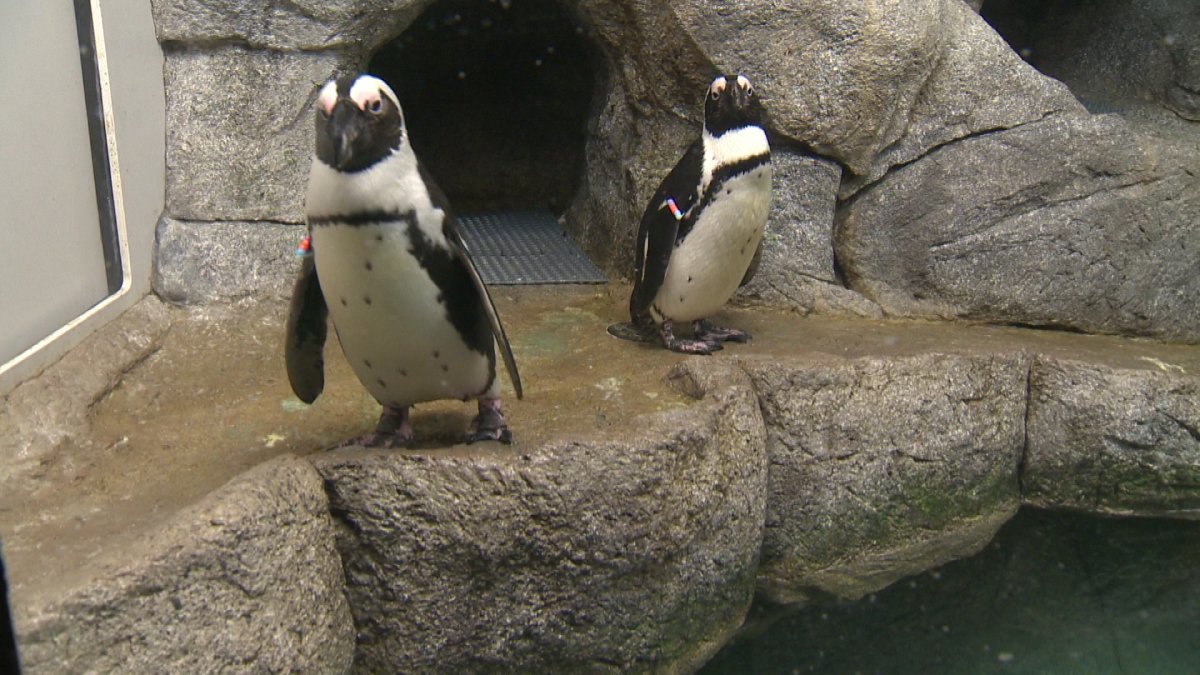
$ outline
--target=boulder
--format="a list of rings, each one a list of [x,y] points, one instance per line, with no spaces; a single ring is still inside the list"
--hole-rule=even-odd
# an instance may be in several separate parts
[[[290,0],[286,2],[248,2],[244,0],[152,0],[152,9],[159,41],[165,44],[187,43],[194,44],[228,43],[284,51],[316,51],[374,46],[412,19],[428,3],[411,0],[381,4],[373,0]]]
[[[754,0],[731,5],[693,0],[672,5],[687,33],[715,65],[747,72],[755,82],[777,130],[846,164],[854,173],[865,173],[879,151],[895,142],[902,134],[922,85],[934,70],[942,38],[940,19],[944,0],[920,0],[888,3],[885,10],[873,2],[825,0],[800,4]]]
[[[797,6],[759,0],[738,4],[736,12],[718,3],[692,2],[674,4],[675,11],[688,33],[714,63],[747,71],[755,76],[776,130],[844,164],[859,179],[846,181],[844,196],[883,175],[889,167],[912,161],[940,145],[971,134],[1028,123],[1051,112],[1080,108],[1063,85],[1042,76],[1024,62],[962,0],[926,0],[888,3],[820,1]]]
[[[842,174],[841,167],[834,162],[787,149],[777,149],[772,152],[774,194],[759,266],[752,280],[739,290],[738,296],[743,302],[786,307],[803,312],[850,314],[879,318],[882,314],[878,307],[860,295],[843,287],[834,265],[832,240],[837,188]]]
[[[294,251],[307,230],[303,226],[269,222],[194,222],[165,217],[158,223],[153,288],[158,296],[169,302],[185,304],[234,301],[245,297],[268,298],[289,297],[299,266]]]
[[[353,627],[343,588],[342,567],[334,546],[333,526],[319,476],[307,462],[286,455],[243,474],[131,548],[120,553],[123,563],[90,561],[92,580],[70,590],[58,589],[43,597],[27,599],[16,607],[19,644],[25,669],[30,673],[138,672],[217,672],[253,669],[274,672],[346,672],[353,657]]]
[[[841,188],[841,196],[846,197],[879,179],[888,171],[918,160],[945,144],[966,138],[1032,123],[1051,115],[1067,113],[1082,114],[1083,109],[1066,86],[1041,74],[1022,60],[982,19],[959,0],[943,0],[940,20],[941,40],[936,68],[925,81],[909,113],[907,124],[895,142],[879,150],[868,171],[846,181]]]
[[[823,594],[852,599],[883,588],[901,578],[978,551],[1019,507],[1018,469],[1023,448],[1026,365],[1018,358],[928,353],[910,357],[817,360],[738,359],[757,391],[767,433],[767,450],[770,463],[766,523],[758,588],[765,598],[780,603],[802,602]]]
[[[421,452],[342,450],[315,459],[316,467],[324,477],[335,516],[341,524],[339,539],[358,636],[357,670],[364,672],[464,672],[495,670],[524,672],[625,671],[689,672],[708,659],[741,624],[752,597],[763,521],[766,473],[762,423],[754,396],[746,384],[709,391],[706,399],[690,407],[630,421],[628,434],[553,442],[543,447]]]
[[[1056,115],[1031,124],[957,141],[890,173],[885,180],[862,192],[841,208],[835,246],[850,287],[881,305],[887,314],[947,318],[961,318],[1052,327],[1091,332],[1140,335],[1187,342],[1200,341],[1200,278],[1195,273],[1200,260],[1200,188],[1193,176],[1197,168],[1161,159],[1170,155],[1115,116]]]
[[[1176,364],[1149,358],[1143,368],[1121,368],[1060,358],[1038,357],[1031,369],[1027,452],[1022,482],[1025,502],[1035,505],[1071,508],[1102,513],[1200,518],[1200,376]]]

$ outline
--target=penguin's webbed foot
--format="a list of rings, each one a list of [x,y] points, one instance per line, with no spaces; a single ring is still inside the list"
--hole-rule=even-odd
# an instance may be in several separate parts
[[[464,440],[467,444],[483,441],[496,441],[506,444],[512,444],[512,434],[508,427],[501,409],[501,404],[499,398],[480,398],[478,402],[478,413],[472,421]]]
[[[693,322],[694,337],[698,340],[710,342],[724,342],[728,341],[742,343],[746,343],[751,340],[751,336],[748,332],[736,329],[716,326],[706,319],[701,319]]]
[[[673,330],[673,322],[665,319],[659,327],[659,335],[661,343],[666,349],[676,352],[685,354],[708,355],[715,351],[719,351],[723,348],[719,341],[712,341],[704,339],[686,339],[677,337]]]
[[[347,441],[337,447],[343,447],[358,446],[376,448],[395,449],[406,447],[413,439],[413,430],[409,416],[409,406],[394,406],[385,404],[375,431]]]
[[[612,336],[620,339],[634,342],[653,343],[657,341],[654,329],[652,323],[650,327],[639,325],[633,322],[622,322],[609,325],[606,331]]]

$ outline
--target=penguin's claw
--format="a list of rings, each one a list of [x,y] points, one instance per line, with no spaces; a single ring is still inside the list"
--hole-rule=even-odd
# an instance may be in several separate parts
[[[506,444],[511,444],[512,436],[502,412],[499,399],[486,399],[480,398],[478,405],[478,413],[473,420],[464,438],[465,442],[469,444],[482,441],[496,441]]]
[[[728,341],[742,343],[746,343],[751,340],[751,336],[748,332],[736,329],[716,326],[707,320],[702,319],[694,322],[693,321],[694,337],[698,340],[713,342],[723,342]]]

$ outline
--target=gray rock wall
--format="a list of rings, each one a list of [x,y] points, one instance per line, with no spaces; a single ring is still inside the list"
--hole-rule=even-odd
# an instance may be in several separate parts
[[[1124,120],[1114,116],[1065,115],[964,140],[935,151],[921,161],[896,169],[887,180],[860,193],[840,209],[836,247],[851,286],[881,305],[888,314],[977,319],[1068,328],[1088,332],[1137,334],[1192,343],[1200,337],[1200,278],[1195,273],[1200,252],[1200,186],[1191,167],[1181,167],[1146,145]]]
[[[618,3],[585,1],[563,4],[594,48],[598,80],[580,190],[567,213],[567,226],[593,257],[616,277],[629,275],[636,224],[645,201],[699,128],[703,87],[715,72],[734,70],[750,73],[770,111],[781,166],[761,279],[742,294],[747,300],[827,313],[981,319],[1194,342],[1200,340],[1197,313],[1185,310],[1200,303],[1193,271],[1200,263],[1195,153],[1173,153],[1173,147],[1200,147],[1200,129],[1186,121],[1200,59],[1200,32],[1185,30],[1195,18],[1170,0],[1153,1],[1124,50],[1144,49],[1158,94],[1143,97],[1178,123],[1168,131],[1154,115],[1122,121],[1089,115],[1064,85],[1035,71],[962,0],[926,0],[877,6],[869,2],[740,3],[735,11],[712,2]],[[287,265],[261,265],[270,239],[235,231],[299,222],[311,141],[310,102],[319,84],[333,73],[364,67],[377,46],[398,35],[431,3],[425,0],[386,5],[349,1],[328,4],[155,0],[154,11],[167,62],[168,164],[167,218],[180,226],[166,229],[158,260],[156,291],[175,302],[207,302],[246,294],[283,294],[289,283],[235,272],[242,267],[288,277]],[[1128,5],[1108,0],[1099,11],[1058,22],[1063,54],[1047,49],[1041,64],[1088,92],[1124,81],[1097,52],[1081,61],[1070,44],[1117,43]],[[221,270],[200,261],[206,246],[232,252]],[[201,226],[216,221],[237,224],[224,229]],[[1146,40],[1171,27],[1151,46]]]

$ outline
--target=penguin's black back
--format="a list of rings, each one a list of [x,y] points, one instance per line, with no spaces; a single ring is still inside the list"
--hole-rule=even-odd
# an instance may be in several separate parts
[[[630,299],[630,316],[635,324],[645,327],[653,324],[648,311],[663,280],[674,246],[690,232],[695,220],[689,214],[678,220],[666,204],[668,199],[673,199],[680,212],[688,213],[699,199],[699,188],[703,175],[703,141],[697,138],[665,178],[647,204],[640,223],[635,251],[634,289]]]

